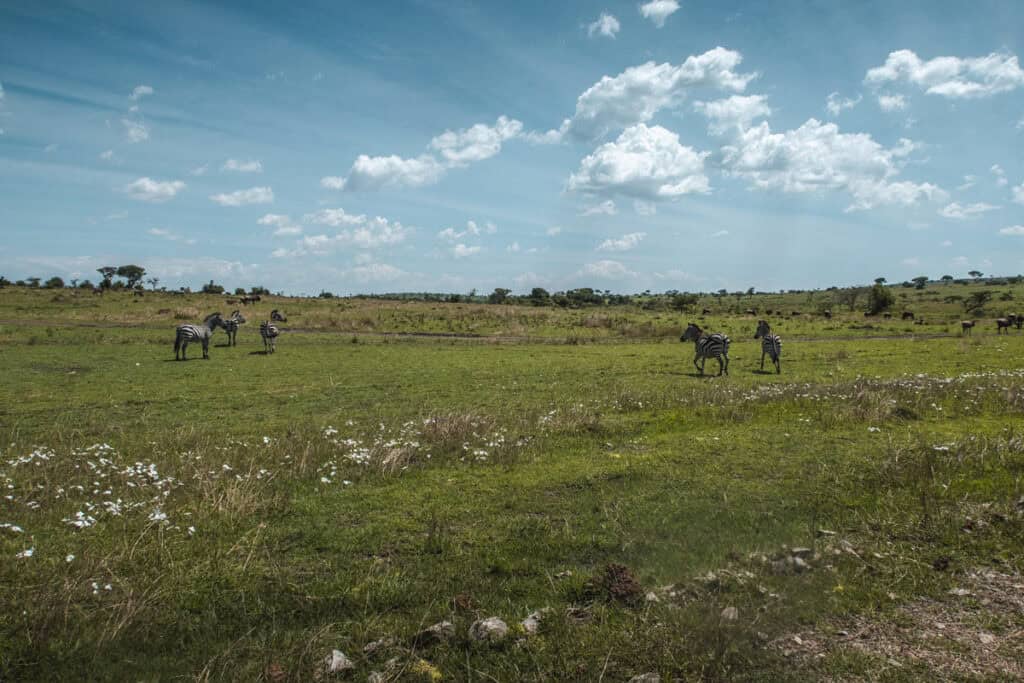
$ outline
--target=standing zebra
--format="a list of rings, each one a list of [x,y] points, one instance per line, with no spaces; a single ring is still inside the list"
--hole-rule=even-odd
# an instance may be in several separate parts
[[[278,322],[287,322],[287,319],[283,313],[276,309],[271,311],[271,320]]]
[[[765,355],[769,357],[775,366],[778,374],[782,373],[780,360],[782,340],[778,335],[773,334],[767,321],[763,320],[759,320],[756,332],[754,338],[762,340],[761,370],[764,370]]]
[[[966,334],[972,334],[974,326],[976,325],[976,321],[972,320],[969,321],[965,320],[961,321],[962,331],[962,336]]]
[[[1002,332],[1005,328],[1008,334],[1010,327],[1015,323],[1015,319],[1012,315],[1008,318],[997,318],[995,322],[996,322],[997,326],[997,334]]]
[[[239,326],[247,321],[239,310],[235,310],[228,319],[223,320],[221,324],[228,337],[228,345],[233,346],[237,345],[236,337]]]
[[[718,362],[720,367],[718,375],[721,376],[724,372],[727,376],[729,363],[728,352],[730,340],[728,336],[720,333],[707,334],[698,326],[691,322],[680,338],[681,342],[691,341],[695,342],[695,355],[693,363],[702,376],[704,375],[704,366],[707,358],[715,358]],[[697,360],[701,361],[698,366]]]
[[[216,327],[223,326],[223,321],[219,312],[208,315],[202,325],[184,324],[177,327],[174,347],[176,360],[186,360],[186,350],[188,343],[198,340],[202,343],[203,359],[209,359],[209,342]],[[179,359],[179,349],[181,354]]]
[[[260,333],[264,343],[265,349],[265,354],[272,354],[275,350],[275,343],[279,333],[278,327],[269,321],[265,321],[260,324]]]

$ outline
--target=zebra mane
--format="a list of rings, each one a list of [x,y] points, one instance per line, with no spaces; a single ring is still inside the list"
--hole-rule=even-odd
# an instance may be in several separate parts
[[[216,313],[212,313],[204,318],[204,323],[209,324],[211,320],[215,319],[221,319],[223,315],[219,312],[214,312]]]

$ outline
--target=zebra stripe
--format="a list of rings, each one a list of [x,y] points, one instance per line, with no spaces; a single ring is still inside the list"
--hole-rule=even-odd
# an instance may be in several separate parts
[[[246,319],[241,315],[240,311],[236,310],[232,314],[230,318],[222,321],[221,325],[225,331],[228,337],[228,345],[233,346],[237,345],[236,337],[239,326],[245,323]]]
[[[762,346],[761,369],[764,369],[765,356],[767,355],[776,367],[777,373],[781,373],[781,364],[780,359],[782,342],[781,337],[772,333],[769,324],[764,320],[759,320],[754,339],[762,339]]]
[[[209,342],[216,327],[224,325],[220,313],[213,313],[207,317],[202,325],[184,324],[177,327],[174,346],[176,360],[187,360],[186,353],[187,345],[193,341],[199,341],[202,346],[204,359],[209,359]]]
[[[703,375],[706,358],[715,358],[719,364],[719,376],[723,374],[728,375],[728,366],[729,362],[728,353],[730,341],[729,337],[720,333],[707,334],[696,324],[690,323],[680,338],[682,342],[691,341],[695,342],[695,349],[696,353],[693,362],[696,369]],[[701,361],[699,365],[697,360]]]
[[[275,343],[276,339],[279,334],[279,330],[276,325],[269,321],[265,321],[260,324],[260,333],[265,346],[265,353],[270,354],[275,353]]]

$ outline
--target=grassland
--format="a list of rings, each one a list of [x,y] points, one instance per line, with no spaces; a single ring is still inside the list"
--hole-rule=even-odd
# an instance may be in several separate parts
[[[172,326],[226,306],[222,297],[111,294],[101,297],[11,287],[0,291],[0,480],[4,494],[0,533],[0,678],[7,680],[309,680],[334,648],[353,659],[355,681],[378,671],[391,680],[622,680],[647,672],[680,679],[757,680],[1018,680],[1024,673],[1024,332],[997,336],[989,315],[971,337],[959,336],[960,307],[943,299],[983,287],[954,285],[902,291],[896,311],[913,310],[925,325],[834,309],[832,321],[813,314],[827,293],[704,300],[706,317],[632,307],[573,310],[526,307],[272,298],[251,311],[233,349],[218,332],[209,361],[173,362]],[[687,319],[733,336],[731,377],[699,378],[691,366],[692,348],[676,341]],[[749,306],[804,314],[769,317],[784,340],[783,374],[761,373],[752,317],[735,313]],[[289,316],[274,356],[264,356],[254,321],[281,307]],[[501,644],[476,643],[466,636],[472,621],[501,616],[514,632]],[[420,631],[443,619],[455,624],[455,637],[432,643]],[[538,633],[526,635],[519,622],[546,607]],[[1003,286],[1017,301],[1024,288]]]

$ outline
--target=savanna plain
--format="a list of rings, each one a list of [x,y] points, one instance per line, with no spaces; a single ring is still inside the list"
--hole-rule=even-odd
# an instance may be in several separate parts
[[[640,305],[564,309],[548,306],[268,297],[248,308],[234,348],[218,330],[206,361],[194,343],[186,363],[173,360],[174,327],[232,307],[221,296],[74,292],[10,287],[0,290],[0,674],[3,680],[465,680],[469,681],[640,680],[1021,680],[1024,666],[1024,334],[1015,327],[998,335],[994,319],[1024,297],[1022,285],[1002,286],[971,335],[961,335],[959,298],[988,285],[973,283],[900,288],[889,319],[828,302],[828,292],[702,298],[690,312]],[[690,320],[732,337],[730,375],[699,377],[680,334]],[[760,368],[761,345],[752,338],[759,317],[783,337],[782,373]],[[273,307],[287,312],[275,354],[265,356],[257,327]],[[508,634],[487,631],[490,617],[503,619]]]

